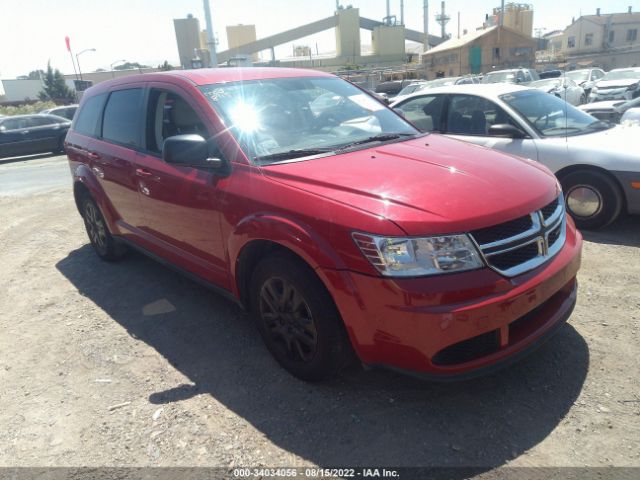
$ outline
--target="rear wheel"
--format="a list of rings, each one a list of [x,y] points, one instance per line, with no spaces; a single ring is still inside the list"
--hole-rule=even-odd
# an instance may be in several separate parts
[[[85,195],[82,201],[82,215],[87,233],[91,243],[95,251],[100,258],[107,261],[113,261],[118,259],[124,255],[126,248],[111,235],[106,222],[95,201],[89,195]]]
[[[332,377],[348,364],[351,358],[351,351],[342,321],[331,297],[313,271],[296,259],[288,255],[277,254],[263,260],[254,271],[251,282],[251,309],[259,331],[269,351],[282,366],[293,375],[303,380],[314,381]]]
[[[593,171],[578,171],[569,174],[561,180],[565,195],[567,210],[574,220],[579,229],[595,229],[603,227],[613,222],[620,214],[623,203],[622,195],[616,183],[604,173]]]

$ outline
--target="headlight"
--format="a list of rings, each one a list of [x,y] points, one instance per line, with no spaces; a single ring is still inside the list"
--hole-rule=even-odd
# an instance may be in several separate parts
[[[594,86],[591,91],[592,94],[597,94],[598,92],[598,88]]]
[[[364,255],[382,275],[392,277],[408,277],[434,275],[452,272],[458,272],[481,268],[484,266],[476,247],[467,235],[438,236],[421,238],[401,237],[382,237],[354,232],[352,237]]]

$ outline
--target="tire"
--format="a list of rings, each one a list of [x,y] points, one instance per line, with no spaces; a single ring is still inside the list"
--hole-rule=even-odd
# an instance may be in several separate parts
[[[56,149],[51,152],[57,155],[66,153],[64,147],[64,143],[65,137],[60,137],[59,141],[58,139],[58,144]]]
[[[594,171],[577,171],[569,174],[561,180],[566,202],[567,210],[574,220],[578,228],[587,230],[601,228],[615,221],[621,212],[623,204],[622,194],[617,184],[605,173]]]
[[[89,195],[85,195],[81,203],[81,211],[87,233],[92,246],[97,254],[102,260],[109,261],[115,261],[122,257],[126,252],[126,247],[116,240],[110,232],[107,224],[100,210],[95,202]]]
[[[268,349],[280,365],[293,375],[305,381],[317,381],[333,377],[349,363],[353,355],[341,318],[330,295],[313,271],[305,264],[293,257],[285,254],[276,254],[263,259],[256,268],[252,276],[250,286],[251,312],[260,333]]]

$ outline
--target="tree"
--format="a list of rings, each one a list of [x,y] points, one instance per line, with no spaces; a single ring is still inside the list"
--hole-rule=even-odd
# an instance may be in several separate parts
[[[158,65],[158,67],[157,67],[159,71],[170,71],[174,69],[174,67],[169,64],[167,60],[165,60],[163,64]]]
[[[44,71],[40,69],[29,72],[27,75],[18,76],[17,79],[24,79],[37,80],[41,78],[45,75]]]
[[[51,67],[50,62],[48,62],[46,71],[43,76],[43,81],[44,85],[43,90],[39,94],[39,100],[50,100],[58,104],[63,104],[75,101],[75,94],[66,84],[63,76],[59,70]]]
[[[150,68],[146,65],[143,65],[136,62],[126,62],[122,64],[114,67],[114,70],[126,70],[135,69]]]

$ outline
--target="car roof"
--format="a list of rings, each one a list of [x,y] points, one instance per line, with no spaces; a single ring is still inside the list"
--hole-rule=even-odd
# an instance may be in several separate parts
[[[496,73],[513,72],[519,71],[522,70],[533,70],[528,68],[523,67],[519,67],[517,68],[508,69],[500,70],[496,70],[489,72],[488,72],[484,75],[488,75]]]
[[[640,72],[640,67],[628,67],[624,68],[621,68],[613,69],[609,72],[608,73],[614,72],[625,71],[629,71]]]
[[[519,91],[536,90],[519,85],[504,83],[495,83],[491,84],[475,84],[453,85],[432,88],[420,91],[409,95],[402,100],[432,94],[452,93],[477,95],[489,98],[496,98],[500,95],[511,93]]]

